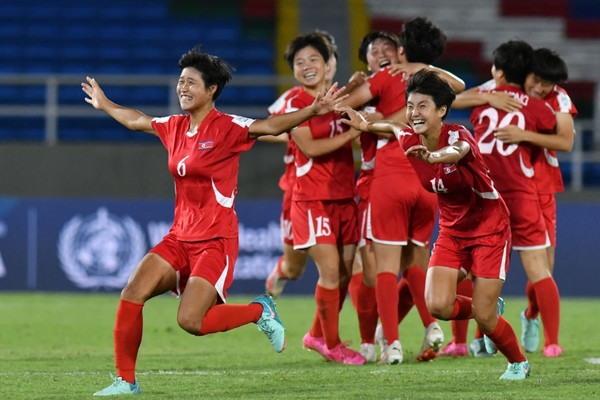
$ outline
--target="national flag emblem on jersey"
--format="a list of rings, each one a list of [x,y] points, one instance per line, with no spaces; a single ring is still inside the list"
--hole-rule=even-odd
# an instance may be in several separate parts
[[[456,164],[444,164],[443,167],[444,174],[448,175],[449,174],[453,173],[458,170],[457,169]]]
[[[214,141],[210,140],[210,141],[199,142],[198,145],[198,149],[201,150],[208,150],[214,148]]]

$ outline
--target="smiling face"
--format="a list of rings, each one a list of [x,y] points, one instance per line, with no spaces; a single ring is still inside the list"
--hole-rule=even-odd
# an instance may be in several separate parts
[[[324,83],[326,78],[326,74],[329,69],[322,56],[313,46],[308,46],[301,49],[295,53],[293,61],[293,70],[295,79],[306,88],[315,89]]]
[[[176,89],[181,109],[187,112],[191,112],[213,103],[213,95],[216,89],[216,85],[206,88],[202,75],[199,71],[192,67],[187,67],[182,70]]]
[[[526,78],[524,86],[525,92],[530,96],[538,98],[543,99],[549,95],[552,91],[555,85],[551,82],[544,79],[533,73],[529,73]]]
[[[381,38],[378,38],[369,44],[366,52],[367,64],[369,71],[375,72],[384,67],[391,64],[396,64],[399,62],[398,57],[398,52],[396,46],[389,40]]]
[[[426,136],[440,131],[442,124],[442,119],[446,113],[446,106],[443,106],[438,109],[431,96],[415,92],[413,92],[408,96],[406,109],[408,122],[416,133]]]

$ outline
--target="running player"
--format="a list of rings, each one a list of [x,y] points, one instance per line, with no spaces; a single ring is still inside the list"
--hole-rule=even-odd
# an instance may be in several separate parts
[[[103,111],[131,130],[145,132],[159,137],[168,152],[168,167],[174,178],[176,191],[174,221],[171,230],[141,261],[121,293],[114,330],[114,349],[117,377],[112,384],[94,395],[103,396],[140,393],[141,389],[136,379],[136,361],[142,337],[143,325],[142,311],[146,300],[171,290],[181,296],[177,317],[178,325],[188,333],[199,336],[230,330],[249,323],[256,323],[260,331],[264,332],[277,352],[283,351],[285,344],[285,331],[271,296],[261,295],[246,305],[224,305],[228,289],[232,283],[238,251],[238,223],[234,208],[240,155],[251,148],[255,137],[282,133],[316,115],[326,114],[333,109],[342,91],[335,92],[335,85],[324,97],[315,93],[314,103],[294,113],[276,116],[266,120],[256,120],[222,113],[215,109],[215,102],[231,77],[230,68],[222,59],[202,52],[198,46],[184,54],[179,61],[181,72],[177,86],[177,93],[181,108],[186,114],[154,118],[133,109],[120,106],[110,101],[94,78],[87,77],[87,81],[82,84],[86,102]]]
[[[495,188],[482,157],[470,132],[462,126],[444,123],[455,95],[450,85],[434,71],[422,70],[411,76],[406,87],[409,128],[404,124],[388,121],[368,123],[350,108],[345,109],[351,119],[343,121],[358,130],[394,133],[410,161],[423,187],[437,195],[440,213],[440,230],[428,268],[426,294],[427,304],[433,315],[445,320],[475,318],[479,326],[493,341],[508,361],[508,368],[499,379],[522,380],[530,375],[530,365],[520,349],[514,331],[508,322],[496,313],[496,306],[509,265],[510,251],[510,225],[507,207]],[[475,278],[475,287],[472,298],[456,295],[457,283],[470,272]]]

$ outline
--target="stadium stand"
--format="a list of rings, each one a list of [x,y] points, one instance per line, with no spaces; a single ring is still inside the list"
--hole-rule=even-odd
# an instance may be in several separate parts
[[[582,173],[584,185],[600,186],[600,128],[597,121],[599,112],[595,100],[599,90],[597,86],[600,77],[600,3],[583,0],[532,0],[526,1],[514,0],[482,1],[474,0],[456,0],[452,2],[440,2],[436,0],[422,0],[400,6],[394,0],[368,0],[372,29],[399,32],[404,21],[419,16],[428,16],[443,28],[448,37],[447,50],[439,62],[440,66],[456,73],[465,80],[468,88],[490,79],[491,57],[493,49],[502,42],[515,38],[527,39],[534,47],[548,47],[557,51],[569,64],[570,80],[565,86],[579,110],[578,120],[596,121],[596,127],[591,122],[578,132],[581,148],[593,161],[584,163]],[[572,167],[568,159],[561,162],[566,183],[570,183]],[[468,112],[452,110],[451,118],[458,120],[468,120]]]
[[[200,43],[206,51],[224,58],[235,68],[234,77],[242,75],[274,75],[274,47],[273,43],[275,0],[240,0],[224,2],[193,2],[178,0],[127,1],[107,0],[100,2],[83,2],[71,0],[44,1],[34,0],[26,2],[1,2],[0,10],[0,74],[49,74],[102,75],[128,74],[145,75],[173,75],[178,73],[176,62],[184,51]],[[94,123],[94,128],[82,124],[83,118],[60,118],[59,140],[70,141],[101,140],[149,140],[143,135],[128,135],[113,124]],[[160,86],[107,88],[107,92],[116,102],[143,107],[169,104],[169,86]],[[265,108],[277,96],[274,86],[229,87],[218,102],[224,106],[246,102]],[[0,85],[0,104],[43,104],[45,100],[45,86]],[[0,140],[31,139],[44,139],[43,124],[39,133],[33,135],[25,125],[14,123],[9,131],[0,131]],[[58,99],[61,105],[81,105],[83,96],[79,86],[60,86]]]

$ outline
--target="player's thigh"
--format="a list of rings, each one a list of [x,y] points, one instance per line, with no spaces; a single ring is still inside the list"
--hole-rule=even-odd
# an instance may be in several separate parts
[[[153,253],[148,253],[140,262],[128,281],[121,294],[121,299],[139,303],[143,303],[150,298],[175,289],[177,282],[177,275],[175,270],[164,258],[157,254]]]
[[[217,303],[218,298],[218,294],[215,286],[202,277],[195,276],[191,276],[188,281],[185,290],[182,294],[177,317],[179,325],[187,331],[193,334],[197,334],[200,329],[202,321],[209,309]]]
[[[425,292],[425,299],[427,306],[431,313],[441,317],[448,317],[452,310],[456,294],[459,271],[458,269],[442,266],[435,266],[431,265],[428,269],[426,277]]]

